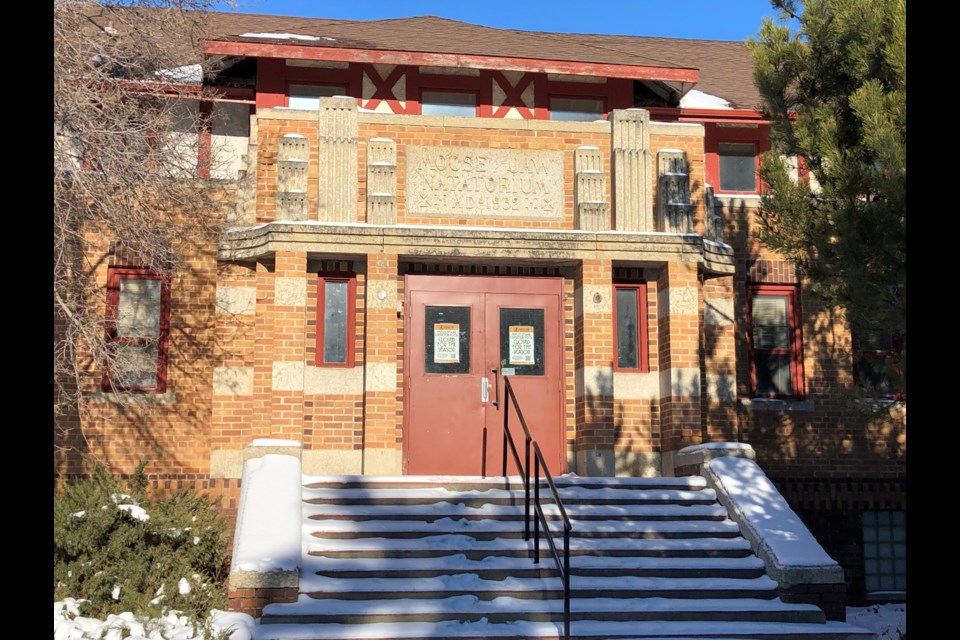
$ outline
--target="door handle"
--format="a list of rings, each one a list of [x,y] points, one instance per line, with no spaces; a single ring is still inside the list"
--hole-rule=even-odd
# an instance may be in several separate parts
[[[486,404],[489,400],[489,388],[490,384],[488,378],[485,376],[481,378],[481,403]]]
[[[499,382],[499,368],[492,368],[491,373],[495,374],[495,399],[492,403],[493,406],[499,408],[499,391],[500,387]]]

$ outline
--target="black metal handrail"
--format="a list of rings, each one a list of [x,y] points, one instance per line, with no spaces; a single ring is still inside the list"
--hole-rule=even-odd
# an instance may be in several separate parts
[[[530,479],[530,458],[531,444],[534,452],[534,498],[533,503],[537,516],[534,522],[534,549],[533,556],[534,564],[539,564],[540,559],[539,550],[540,531],[541,523],[547,541],[563,580],[564,594],[564,640],[570,640],[570,568],[569,543],[572,526],[539,446],[532,438],[508,377],[504,376],[505,397],[511,401],[504,403],[504,438],[502,468],[503,475],[507,477],[507,454],[508,444],[514,460],[523,477],[525,497],[524,512],[524,541],[530,541]],[[549,528],[540,498],[540,472],[541,468],[564,523],[564,538],[563,559],[561,560],[552,532]],[[517,449],[509,429],[509,408],[512,403],[525,435],[525,447],[524,464],[521,463]]]

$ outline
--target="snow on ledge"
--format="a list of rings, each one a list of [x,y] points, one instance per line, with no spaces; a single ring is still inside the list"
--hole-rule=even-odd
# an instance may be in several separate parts
[[[691,90],[681,98],[680,107],[687,109],[719,109],[728,110],[732,109],[729,102],[725,99],[695,89]]]
[[[254,439],[249,446],[252,447],[287,447],[302,448],[301,442],[296,440],[263,438],[261,439]]]
[[[300,461],[293,456],[269,454],[262,457],[246,460],[244,467],[231,572],[245,572],[266,573],[282,571],[297,571],[301,563],[301,492],[302,474]]]
[[[718,449],[725,450],[752,450],[752,446],[746,443],[730,442],[712,442],[694,445],[680,449],[678,453],[686,454],[698,452],[704,450],[714,450]]]
[[[843,570],[824,550],[754,460],[742,457],[723,456],[715,458],[705,464],[703,473],[734,520],[738,522],[745,537],[749,539],[757,554],[767,563],[769,574],[783,586],[806,584],[842,583],[844,579]]]
[[[252,38],[277,39],[285,39],[311,41],[317,41],[322,39],[315,36],[304,35],[289,33],[268,33],[244,33],[239,37]]]

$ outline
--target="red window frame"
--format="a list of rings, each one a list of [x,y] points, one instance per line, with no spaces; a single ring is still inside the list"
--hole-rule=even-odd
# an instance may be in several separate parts
[[[614,370],[626,372],[641,372],[645,373],[649,371],[649,340],[647,310],[647,282],[616,282],[613,287],[613,306]],[[617,293],[622,290],[634,292],[637,308],[637,329],[638,367],[621,367],[619,363],[619,343],[618,312],[617,305],[618,297]]]
[[[749,356],[751,397],[763,398],[794,399],[799,400],[804,398],[804,387],[801,324],[799,304],[799,289],[798,285],[782,284],[750,284],[748,290],[746,314],[747,330],[747,340]],[[757,349],[754,344],[753,307],[753,299],[760,296],[787,297],[787,324],[790,346],[785,349]],[[791,390],[790,394],[758,393],[757,386],[756,357],[761,354],[777,356],[789,355],[791,382]]]
[[[760,156],[770,149],[769,138],[769,125],[760,125],[756,127],[742,128],[727,126],[718,126],[718,123],[707,123],[705,130],[705,167],[707,182],[714,187],[714,192],[719,195],[759,195],[762,188],[762,181],[757,173],[754,189],[744,191],[722,190],[720,180],[720,159],[719,148],[720,144],[754,144],[754,159],[755,172],[759,170]]]
[[[315,364],[319,367],[330,367],[351,368],[355,366],[356,316],[356,275],[352,273],[319,273],[317,281],[316,341],[315,356]],[[325,325],[324,321],[325,301],[325,285],[329,282],[343,282],[347,284],[346,309],[344,310],[346,318],[346,356],[344,362],[328,362],[324,360],[324,339]]]
[[[109,267],[107,282],[106,337],[108,348],[112,350],[116,344],[147,344],[151,339],[119,336],[117,324],[120,301],[120,285],[122,280],[155,280],[161,283],[160,315],[157,342],[157,360],[156,385],[151,387],[121,385],[115,379],[113,370],[109,363],[105,367],[102,387],[107,393],[112,391],[147,393],[164,393],[167,388],[167,381],[170,315],[170,276],[142,267]]]

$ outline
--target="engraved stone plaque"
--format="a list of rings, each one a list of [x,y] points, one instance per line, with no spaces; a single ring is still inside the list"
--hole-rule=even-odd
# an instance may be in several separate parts
[[[406,215],[549,220],[562,219],[564,204],[563,151],[500,149],[409,145],[407,149]]]

